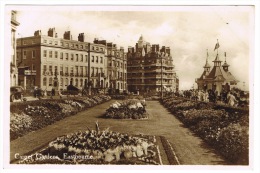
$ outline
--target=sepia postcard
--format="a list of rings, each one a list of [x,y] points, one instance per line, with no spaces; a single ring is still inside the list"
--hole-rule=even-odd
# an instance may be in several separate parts
[[[256,166],[254,138],[256,133],[254,125],[256,119],[254,111],[255,27],[255,4],[227,5],[223,4],[215,5],[135,5],[47,4],[4,4],[4,27],[3,96],[3,167],[10,169],[64,169],[81,169],[98,170],[127,169],[188,171],[197,170],[241,170],[250,171]]]

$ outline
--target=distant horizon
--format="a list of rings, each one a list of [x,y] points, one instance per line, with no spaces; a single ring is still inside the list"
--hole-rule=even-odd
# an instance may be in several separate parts
[[[93,8],[88,12],[89,8],[75,6],[71,9],[65,8],[58,9],[54,6],[33,8],[29,11],[27,6],[16,6],[11,9],[17,10],[17,20],[20,24],[17,29],[17,38],[21,37],[29,37],[34,35],[34,31],[41,30],[42,35],[47,35],[48,28],[55,28],[59,38],[63,38],[64,31],[71,31],[72,39],[76,41],[79,33],[84,33],[86,42],[93,42],[95,38],[112,42],[119,47],[124,47],[126,53],[129,46],[134,47],[141,35],[143,35],[145,41],[162,46],[170,47],[175,69],[180,81],[180,90],[192,89],[193,83],[196,89],[195,79],[200,77],[203,72],[208,50],[209,56],[209,62],[212,68],[216,53],[214,47],[218,40],[220,46],[218,52],[222,64],[225,61],[224,52],[227,52],[227,62],[230,66],[229,71],[240,81],[237,87],[244,90],[243,82],[245,82],[245,90],[249,90],[249,69],[250,55],[253,55],[252,51],[253,29],[252,18],[253,8],[249,6],[207,6],[209,7],[198,6],[194,7],[195,10],[186,7],[175,9],[167,8],[164,12],[162,7],[159,11],[144,6],[144,11],[123,11],[130,10],[119,6],[120,11],[114,11],[105,7],[100,10]]]

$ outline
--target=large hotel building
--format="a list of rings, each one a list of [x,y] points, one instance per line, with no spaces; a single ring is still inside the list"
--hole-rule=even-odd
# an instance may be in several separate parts
[[[77,41],[72,39],[70,31],[66,31],[63,36],[63,38],[58,38],[55,28],[50,28],[47,35],[42,35],[40,30],[36,31],[32,37],[21,38],[17,39],[17,63],[19,70],[19,75],[18,84],[27,88],[32,88],[33,86],[37,86],[43,89],[51,90],[53,87],[57,90],[66,89],[68,85],[72,85],[80,89],[82,89],[90,86],[97,89],[111,88],[121,90],[126,90],[127,86],[126,81],[126,57],[123,48],[117,49],[116,45],[112,43],[108,43],[104,40],[100,41],[95,39],[93,43],[85,42],[85,38],[84,33],[79,33]]]
[[[178,78],[174,69],[173,60],[171,54],[170,48],[163,46],[160,48],[158,44],[150,45],[150,43],[145,41],[141,35],[135,47],[129,47],[127,55],[127,77],[128,89],[130,92],[134,92],[138,91],[141,93],[157,93],[163,91],[163,92],[167,91],[178,91]]]

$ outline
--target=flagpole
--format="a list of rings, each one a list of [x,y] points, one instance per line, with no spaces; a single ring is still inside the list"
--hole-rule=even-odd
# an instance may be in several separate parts
[[[218,55],[218,50],[219,46],[217,48],[217,57]],[[219,45],[218,39],[217,40],[217,44]]]
[[[209,57],[208,52],[208,48],[207,51],[207,62],[208,60],[208,55]]]

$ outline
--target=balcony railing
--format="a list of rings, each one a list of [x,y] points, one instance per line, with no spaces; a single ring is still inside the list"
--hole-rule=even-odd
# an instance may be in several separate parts
[[[98,74],[93,73],[92,72],[91,77],[97,78],[98,76]]]
[[[110,77],[110,80],[117,80],[117,78],[115,77]]]

